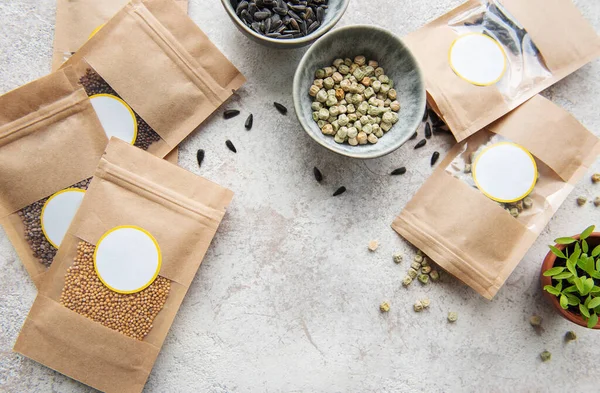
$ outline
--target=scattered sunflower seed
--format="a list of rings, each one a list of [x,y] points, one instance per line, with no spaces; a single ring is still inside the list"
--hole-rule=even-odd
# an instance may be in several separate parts
[[[390,306],[388,302],[382,302],[379,307],[381,312],[389,312],[390,308]]]
[[[431,166],[434,166],[435,164],[438,160],[440,156],[440,153],[436,151],[435,151],[432,156],[431,159]]]
[[[428,118],[428,111],[426,108],[423,116],[422,121],[423,122],[425,122]]]
[[[447,317],[448,321],[452,323],[456,322],[458,318],[458,314],[455,312],[449,312]]]
[[[418,134],[418,132],[414,132],[414,133],[410,138],[410,140],[413,140],[417,138]]]
[[[239,115],[241,111],[237,110],[225,110],[223,114],[224,118],[226,119],[230,119]]]
[[[530,324],[535,327],[540,326],[542,322],[542,317],[537,315],[532,315],[529,320]]]
[[[552,356],[550,352],[546,350],[540,354],[540,357],[543,362],[547,362],[547,361],[551,360],[551,356]]]
[[[600,173],[596,173],[591,176],[591,181],[594,183],[599,183],[600,181]]]
[[[233,144],[230,140],[226,140],[226,145],[229,149],[230,150],[235,153],[237,153],[237,150]]]
[[[577,339],[576,333],[572,331],[568,331],[565,335],[565,341],[572,341]]]
[[[368,249],[371,251],[376,251],[379,245],[377,240],[371,240],[368,245]]]
[[[313,173],[315,178],[317,182],[321,182],[323,180],[323,176],[320,170],[316,167],[313,168]]]
[[[345,191],[346,193],[346,188],[343,186],[339,188],[333,193],[333,196],[337,196],[343,194]]]
[[[205,156],[205,151],[203,149],[199,149],[197,152],[197,161],[200,168],[201,166]]]
[[[245,125],[245,127],[247,130],[251,130],[253,125],[253,114],[250,114],[246,120]]]
[[[402,175],[406,173],[406,169],[405,167],[401,167],[394,170],[389,174],[393,175],[391,176]]]
[[[427,123],[425,127],[425,137],[428,139],[430,139],[432,135],[431,127],[429,123]]]
[[[587,202],[587,198],[585,197],[581,196],[579,197],[578,197],[576,201],[578,206],[582,206],[586,204]]]
[[[423,139],[417,143],[414,148],[414,149],[418,149],[424,147],[426,145],[427,141],[426,139]]]
[[[397,264],[401,263],[403,259],[403,258],[402,254],[398,253],[394,253],[396,254],[393,254],[393,261]]]
[[[285,106],[277,102],[274,102],[274,105],[275,107],[281,114],[286,115],[288,110]]]

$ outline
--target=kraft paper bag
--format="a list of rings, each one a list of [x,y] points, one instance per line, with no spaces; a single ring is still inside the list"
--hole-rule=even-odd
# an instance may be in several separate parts
[[[470,0],[404,38],[417,58],[423,70],[429,103],[448,126],[457,140],[461,141],[503,116],[540,92],[578,69],[600,55],[600,38],[570,0]],[[475,61],[469,56],[476,56],[479,60]]]
[[[93,180],[60,248],[55,261],[45,278],[14,347],[15,351],[55,370],[103,392],[134,393],[142,391],[175,316],[215,234],[233,195],[231,191],[182,169],[113,137],[94,174]],[[160,258],[154,280],[138,293],[119,292],[125,288],[104,270],[106,261],[114,262],[126,279],[136,279],[143,274],[145,265],[140,265],[134,270],[125,270],[137,254],[143,255],[143,263],[150,264],[156,256],[147,256],[148,247],[155,247]],[[109,237],[128,230],[145,238],[153,238],[154,245],[130,237],[127,243],[110,242]],[[124,308],[128,312],[120,318],[124,323],[113,326],[120,319],[110,313],[136,297],[142,301],[135,307]],[[152,291],[163,296],[163,304],[152,303],[147,296]],[[145,324],[151,328],[142,335],[134,336],[134,327]],[[88,265],[81,264],[82,246],[87,246]],[[69,292],[83,295],[85,302],[71,298]],[[94,249],[94,267],[90,268],[89,252]],[[149,321],[139,317],[151,311],[154,319]],[[160,281],[162,286],[158,293],[154,287]],[[124,247],[129,253],[125,258],[121,252]],[[94,304],[103,303],[103,308],[94,308]],[[111,252],[118,256],[112,260]]]
[[[134,0],[119,11],[62,66],[72,66],[96,107],[96,102],[115,101],[132,114],[139,129],[138,135],[128,131],[127,135],[135,139],[135,144],[162,158],[174,149],[238,89],[245,81],[243,76],[173,0]],[[111,113],[106,120],[100,114],[100,121],[109,121],[115,117]],[[120,117],[119,124],[124,125],[129,119]]]
[[[0,96],[0,198],[0,222],[30,276],[37,286],[56,252],[58,244],[49,242],[55,238],[56,224],[68,219],[61,216],[53,220],[48,215],[45,222],[41,222],[42,214],[56,211],[55,207],[46,208],[54,196],[66,196],[64,190],[74,188],[75,198],[85,189],[106,146],[108,140],[85,91],[77,86],[76,77],[71,68],[65,68]],[[53,201],[60,203],[60,198]]]
[[[58,0],[56,6],[56,16],[54,46],[52,61],[52,70],[56,70],[67,60],[120,9],[127,4],[128,0]],[[164,158],[168,161],[177,164],[178,160],[178,149],[176,148]],[[187,12],[188,4],[188,0],[175,0],[182,9]]]
[[[600,153],[600,141],[567,112],[538,95],[497,121],[455,146],[391,225],[400,235],[420,249],[441,267],[490,300],[495,295],[568,195]],[[536,165],[539,178],[524,199],[510,203],[504,203],[493,195],[483,194],[488,188],[482,186],[482,179],[472,173],[480,166],[482,156],[493,144],[496,149],[498,144],[529,153]]]
[[[123,7],[128,3],[128,0],[57,0],[56,7],[56,14],[55,33],[53,49],[52,70],[57,70],[66,61],[94,34],[113,16]],[[188,4],[188,0],[175,0],[182,9],[187,12]]]

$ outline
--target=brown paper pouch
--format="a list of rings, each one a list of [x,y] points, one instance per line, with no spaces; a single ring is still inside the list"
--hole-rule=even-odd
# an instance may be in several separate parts
[[[120,9],[128,3],[128,0],[57,0],[54,47],[52,62],[52,69],[57,70],[67,60]],[[176,148],[164,158],[168,161],[177,164],[178,160],[178,148]],[[187,12],[188,4],[188,0],[174,0],[182,9]]]
[[[430,103],[446,123],[459,142],[498,119],[535,95],[581,67],[600,55],[600,38],[570,0],[470,0],[406,37],[407,43],[419,61],[423,71]],[[450,66],[449,51],[457,38],[472,33],[481,33],[493,38],[503,49],[507,63],[507,71],[497,82],[484,86],[475,85],[458,76]]]
[[[50,196],[83,181],[77,188],[84,188],[85,180],[91,177],[108,141],[85,92],[76,85],[75,76],[71,68],[65,68],[14,90],[0,97],[0,191],[0,221],[21,260],[37,287],[41,274],[47,270],[42,261],[50,262],[56,250],[44,233],[38,232],[35,237],[44,248],[45,257],[36,256],[26,237],[26,225],[20,213],[30,213],[29,223],[39,222],[41,211],[32,212],[32,205],[42,207]]]
[[[17,339],[14,350],[72,378],[105,392],[141,392],[175,316],[232,198],[230,191],[119,140],[112,138],[98,166],[91,184],[61,246],[55,262],[47,274],[34,304]],[[89,311],[89,318],[83,315],[83,309],[66,293],[62,299],[66,305],[61,305],[61,295],[68,282],[72,289],[75,281],[86,267],[74,261],[78,245],[83,242],[93,245],[99,244],[105,233],[119,226],[135,226],[141,228],[155,238],[163,260],[155,282],[137,294],[116,294],[102,284],[92,268],[88,282],[105,292],[85,292],[89,302],[101,301],[113,295],[125,302],[136,296],[146,296],[160,280],[170,282],[164,305],[153,320],[148,334],[137,339],[108,327],[96,320],[98,314]],[[134,309],[126,315],[142,324]],[[144,303],[139,308],[146,310],[152,308]]]
[[[56,17],[53,55],[52,62],[52,70],[57,70],[69,58],[98,30],[114,15],[129,2],[126,0],[57,0],[56,7]],[[178,5],[185,11],[187,11],[188,5],[188,0],[175,0]]]
[[[391,225],[397,232],[421,250],[440,266],[490,300],[495,295],[573,188],[575,183],[583,176],[600,152],[600,141],[565,111],[540,96],[536,96],[500,120],[455,146]],[[471,153],[500,138],[507,139],[526,148],[536,160],[540,177],[529,197],[534,202],[530,209],[521,209],[518,218],[514,217],[497,202],[489,198],[467,181],[464,167],[468,164]]]
[[[191,133],[243,84],[245,79],[183,11],[172,0],[135,0],[122,9],[67,61],[81,78],[88,72],[94,73],[106,87],[99,90],[112,92],[121,98],[160,138],[149,145],[148,151],[161,158],[171,151],[187,136]]]

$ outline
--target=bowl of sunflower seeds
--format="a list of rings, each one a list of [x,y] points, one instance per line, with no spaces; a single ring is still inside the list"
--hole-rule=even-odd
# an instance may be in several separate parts
[[[308,49],[298,65],[293,81],[293,97],[296,114],[304,130],[320,145],[339,154],[355,158],[367,159],[379,157],[393,152],[409,139],[420,125],[426,104],[425,88],[421,70],[415,58],[401,39],[385,29],[367,25],[355,25],[341,28],[326,34]]]
[[[283,49],[299,48],[310,44],[327,32],[339,21],[347,8],[350,0],[221,0],[226,11],[238,29],[249,38],[261,44],[271,47]]]

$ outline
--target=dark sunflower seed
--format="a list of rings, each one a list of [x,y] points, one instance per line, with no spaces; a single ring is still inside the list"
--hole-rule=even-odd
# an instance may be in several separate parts
[[[259,11],[258,7],[254,3],[250,3],[248,7],[248,10],[249,14],[253,16],[255,13]]]
[[[410,140],[412,140],[416,139],[416,138],[418,134],[418,132],[415,132],[410,138]]]
[[[294,19],[293,18],[290,22],[291,27],[295,30],[300,30],[300,26],[298,22]]]
[[[249,130],[252,128],[253,124],[253,114],[250,114],[247,119],[245,123],[245,127],[248,131]]]
[[[298,12],[302,12],[306,11],[307,7],[303,5],[290,5],[290,8],[294,11]]]
[[[282,16],[288,15],[287,14],[287,10],[283,8],[282,8],[277,7],[273,8],[273,11]]]
[[[293,35],[291,34],[283,34],[285,35],[280,35],[280,37],[278,38],[283,39],[289,39],[293,38]]]
[[[237,153],[237,150],[233,144],[230,140],[226,140],[226,145],[229,149],[230,150],[235,153]]]
[[[297,15],[294,11],[290,10],[287,13],[288,15],[297,21],[301,21],[303,19],[298,16],[300,15]]]
[[[435,165],[435,164],[439,158],[440,157],[440,153],[436,151],[435,151],[432,156],[431,159],[431,166]]]
[[[243,1],[237,6],[236,10],[236,14],[239,16],[241,16],[241,11],[247,9],[249,5],[248,1]]]
[[[200,168],[201,166],[205,156],[205,151],[203,149],[199,149],[197,152],[197,161]]]
[[[428,139],[430,139],[432,135],[432,132],[431,127],[429,123],[426,123],[425,130],[425,137]]]
[[[414,149],[418,149],[421,148],[426,145],[427,141],[426,139],[423,139],[416,144],[418,145],[415,145]]]
[[[334,197],[342,194],[345,192],[346,192],[346,188],[343,186],[339,188],[333,193],[333,195]]]
[[[314,167],[313,170],[314,176],[317,182],[321,182],[323,180],[323,176],[320,170],[316,167]]]
[[[425,122],[427,120],[428,116],[428,110],[426,109],[423,116],[422,121],[423,122]]]
[[[316,30],[319,26],[319,22],[318,21],[314,21],[308,28],[307,31],[307,35],[310,34]]]
[[[277,102],[274,102],[274,105],[279,112],[285,116],[288,110],[285,106]]]
[[[406,173],[406,169],[405,167],[401,167],[392,171],[392,172],[389,174],[393,176],[402,175]]]
[[[225,119],[229,119],[235,117],[240,114],[240,111],[238,110],[225,110],[223,115]]]
[[[325,11],[325,7],[324,9],[322,5],[321,7],[317,8],[316,15],[317,13],[317,20],[318,22],[322,22],[324,17]]]
[[[254,17],[254,19],[258,21],[262,21],[270,17],[270,13],[266,12],[257,12],[253,15]]]

